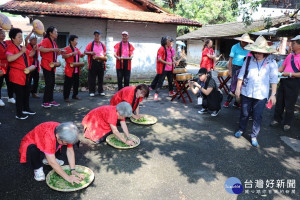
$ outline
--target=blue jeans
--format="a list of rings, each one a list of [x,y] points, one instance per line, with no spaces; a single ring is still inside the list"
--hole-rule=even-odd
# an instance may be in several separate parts
[[[267,100],[266,98],[261,100],[251,98],[241,95],[241,110],[240,117],[239,130],[243,132],[244,133],[246,129],[248,120],[249,119],[249,115],[251,112],[251,108],[252,110],[253,118],[253,122],[251,138],[254,138],[258,136],[260,129],[262,118],[263,111],[265,107]]]

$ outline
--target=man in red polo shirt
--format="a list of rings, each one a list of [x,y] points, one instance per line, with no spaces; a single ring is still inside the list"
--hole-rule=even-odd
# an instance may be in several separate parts
[[[122,34],[122,41],[118,43],[114,46],[114,56],[116,59],[116,65],[118,84],[118,90],[121,90],[123,87],[123,77],[124,79],[124,87],[129,86],[131,69],[131,61],[133,57],[133,55],[134,47],[128,41],[129,37],[129,33],[127,31],[123,31]]]
[[[86,48],[84,53],[89,56],[88,57],[88,81],[89,93],[91,97],[95,97],[96,85],[96,77],[98,77],[98,91],[101,96],[105,96],[105,94],[103,90],[103,83],[104,73],[106,69],[105,63],[106,62],[101,60],[97,60],[92,57],[97,56],[102,56],[102,57],[106,56],[106,49],[105,45],[101,42],[100,41],[101,37],[101,33],[99,30],[95,30],[94,33],[94,41],[89,43]]]

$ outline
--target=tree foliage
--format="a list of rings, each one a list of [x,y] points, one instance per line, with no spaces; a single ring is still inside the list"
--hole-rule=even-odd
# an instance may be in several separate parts
[[[172,13],[182,16],[186,18],[198,21],[203,24],[214,24],[237,21],[236,20],[238,16],[242,16],[242,20],[246,25],[250,25],[253,21],[251,16],[253,12],[257,11],[258,6],[267,0],[154,0],[155,3]],[[193,30],[195,27],[179,26],[178,29],[178,35],[181,35]]]

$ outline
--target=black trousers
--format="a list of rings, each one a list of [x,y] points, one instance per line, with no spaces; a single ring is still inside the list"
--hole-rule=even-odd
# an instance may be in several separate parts
[[[45,81],[45,87],[43,99],[43,103],[49,103],[53,101],[53,95],[55,83],[55,73],[53,69],[50,71],[47,70],[43,68],[43,72]]]
[[[289,78],[285,79],[281,79],[280,81],[280,85],[277,91],[276,105],[275,108],[274,120],[279,121],[277,122],[282,122],[284,109],[285,109],[285,114],[283,124],[286,125],[291,125],[291,123],[294,117],[294,111],[295,105],[297,101],[300,85],[300,83],[298,79],[294,78]]]
[[[104,62],[99,62],[95,60],[92,60],[91,68],[88,72],[88,79],[89,93],[95,93],[96,89],[96,79],[98,76],[98,92],[101,93],[103,92],[103,83],[105,67]]]
[[[70,92],[73,85],[73,93],[72,98],[74,98],[78,95],[79,81],[79,73],[73,73],[72,77],[69,77],[65,75],[64,86],[63,92],[64,98],[65,99],[69,98]]]
[[[118,86],[118,90],[121,90],[123,87],[123,77],[124,79],[124,87],[129,86],[130,78],[131,71],[129,70],[128,69],[128,60],[123,60],[123,69],[117,69],[117,74]]]
[[[173,72],[171,71],[163,71],[162,74],[159,75],[158,80],[156,91],[156,93],[160,93],[159,92],[163,84],[163,82],[166,76],[167,76],[168,79],[169,91],[173,91]]]
[[[43,166],[42,160],[44,157],[44,153],[39,150],[36,145],[32,144],[28,146],[27,149],[26,155],[27,159],[27,163],[34,169],[38,169]]]
[[[156,74],[156,75],[152,82],[150,86],[153,90],[155,89],[158,83],[159,78],[160,74]]]
[[[32,94],[37,93],[38,86],[39,80],[39,75],[38,68],[35,69],[35,70],[30,73],[30,82],[31,84],[33,79],[33,84],[31,86],[31,92]]]
[[[10,83],[13,85],[16,96],[16,115],[18,116],[22,115],[22,111],[29,111],[29,103],[30,89],[30,85],[28,80],[25,85],[21,85],[14,83]]]
[[[1,98],[1,90],[3,83],[4,78],[7,86],[8,97],[10,98],[13,98],[13,87],[10,81],[9,82],[9,78],[8,73],[6,74],[1,77],[0,78],[0,100]]]

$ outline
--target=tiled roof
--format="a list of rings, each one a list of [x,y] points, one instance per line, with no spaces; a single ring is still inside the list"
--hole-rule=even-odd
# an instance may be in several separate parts
[[[210,38],[231,37],[255,31],[257,31],[265,29],[265,24],[263,18],[262,20],[258,20],[253,22],[250,26],[245,26],[243,22],[235,22],[219,24],[211,25],[207,25],[197,30],[178,37],[175,39],[180,40],[186,40]],[[290,18],[286,16],[279,16],[281,17],[272,18],[272,24],[273,26],[280,25],[285,22],[289,21]]]
[[[11,1],[0,6],[0,10],[3,12],[8,12],[13,14],[32,15],[42,15],[61,16],[76,17],[95,18],[108,19],[129,21],[150,22],[160,23],[181,25],[196,26],[202,26],[199,22],[187,19],[183,17],[165,12],[161,10],[156,10],[156,12],[132,10],[133,9],[125,9],[120,7],[120,9],[116,10],[116,7],[109,9],[106,8],[104,9],[92,7],[86,7],[87,4],[76,5],[64,4],[63,3],[57,4],[41,2],[33,1]],[[124,0],[126,1],[132,2],[132,0]],[[161,13],[156,13],[159,11]],[[153,10],[153,4],[152,7]]]

